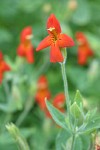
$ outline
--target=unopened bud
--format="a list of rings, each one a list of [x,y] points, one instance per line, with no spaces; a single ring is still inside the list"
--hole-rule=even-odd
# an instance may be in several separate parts
[[[23,138],[22,135],[20,133],[19,129],[12,123],[9,124],[8,125],[7,123],[6,128],[11,135],[15,140],[19,149],[20,150],[30,150],[28,145],[25,139],[24,140],[24,136]]]

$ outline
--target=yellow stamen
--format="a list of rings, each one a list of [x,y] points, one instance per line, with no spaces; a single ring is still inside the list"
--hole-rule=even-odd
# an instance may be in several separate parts
[[[48,28],[50,29],[46,29],[49,30],[51,32],[56,29],[53,27]]]
[[[54,27],[50,27],[50,28],[46,30],[50,31],[53,36],[52,39],[54,42],[57,40],[57,33]]]
[[[31,34],[29,35],[28,36],[27,34],[26,39],[29,40],[33,38],[33,35]]]

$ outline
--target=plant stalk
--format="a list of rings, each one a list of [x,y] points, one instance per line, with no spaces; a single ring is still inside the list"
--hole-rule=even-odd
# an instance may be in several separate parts
[[[67,108],[68,117],[70,118],[70,105],[71,103],[70,102],[68,90],[68,85],[67,80],[65,67],[65,63],[61,63],[61,66],[62,76],[64,84],[64,89],[66,102]]]
[[[66,102],[67,110],[68,117],[71,129],[72,129],[73,133],[72,137],[71,150],[74,150],[75,142],[76,134],[75,129],[72,128],[71,117],[70,109],[71,103],[69,96],[68,88],[67,75],[65,74],[67,74],[65,69],[65,65],[67,57],[66,49],[63,50],[64,62],[59,64],[61,64],[61,66],[62,76],[64,84],[64,90]]]
[[[71,146],[71,150],[74,150],[75,142],[75,133],[73,133]]]

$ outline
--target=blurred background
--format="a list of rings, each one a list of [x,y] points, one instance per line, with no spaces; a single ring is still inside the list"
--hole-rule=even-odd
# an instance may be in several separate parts
[[[62,78],[59,63],[51,64],[49,61],[49,48],[39,52],[35,51],[36,48],[42,39],[47,36],[46,26],[46,22],[51,13],[54,13],[60,23],[62,28],[62,32],[72,37],[75,42],[75,46],[67,49],[68,51],[68,59],[66,65],[70,97],[73,102],[74,95],[77,89],[81,92],[84,98],[84,106],[86,111],[95,107],[97,107],[97,113],[100,114],[100,40],[100,0],[60,0],[35,0],[0,0],[0,49],[4,55],[4,60],[12,67],[10,72],[5,73],[2,83],[0,86],[0,150],[16,150],[17,147],[13,139],[6,130],[5,126],[8,122],[12,122],[16,124],[19,128],[22,134],[28,141],[31,150],[55,150],[55,141],[57,134],[60,129],[52,120],[52,119],[46,116],[44,112],[35,100],[35,98],[37,91],[37,83],[40,76],[43,75],[47,78],[48,88],[51,94],[50,99],[52,101],[56,95],[64,91],[63,86]],[[35,61],[33,64],[29,64],[24,60],[17,55],[17,48],[20,42],[20,34],[23,29],[28,26],[31,26],[33,30],[32,44],[34,48],[34,54]],[[86,63],[81,66],[78,62],[78,50],[79,46],[75,35],[78,32],[82,32],[86,38],[89,46],[93,52],[93,56],[88,58]]]

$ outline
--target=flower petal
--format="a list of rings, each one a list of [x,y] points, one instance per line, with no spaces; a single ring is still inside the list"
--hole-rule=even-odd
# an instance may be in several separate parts
[[[80,45],[82,45],[88,42],[87,41],[85,34],[81,32],[76,32],[75,36],[77,41]]]
[[[50,56],[50,62],[54,63],[59,62],[63,62],[64,60],[63,56],[57,44],[53,44],[51,45]]]
[[[78,64],[83,65],[85,65],[87,61],[88,55],[86,50],[81,48],[80,46],[78,49]]]
[[[50,36],[48,36],[42,40],[36,49],[36,51],[39,51],[51,45],[51,41]]]
[[[17,54],[22,57],[25,55],[24,48],[25,50],[24,44],[20,44],[17,49]]]
[[[20,37],[21,42],[25,42],[27,40],[27,36],[33,35],[32,34],[32,27],[30,26],[26,27],[22,30]]]
[[[26,51],[26,58],[29,63],[33,63],[34,62],[33,49],[32,45],[30,45],[30,46]]]
[[[55,29],[57,33],[61,33],[61,28],[59,23],[57,19],[54,14],[51,14],[47,21],[47,29],[51,28],[55,28]],[[50,33],[49,30],[48,33]]]
[[[10,66],[4,61],[2,61],[2,72],[9,71],[11,70]]]
[[[0,74],[0,85],[2,82],[3,78],[3,74],[1,72]]]
[[[59,36],[58,43],[59,47],[70,47],[74,46],[74,42],[73,39],[65,34],[60,34]]]
[[[92,50],[90,49],[92,48],[88,48],[88,56],[93,56],[94,54]]]
[[[62,108],[64,105],[65,101],[65,97],[64,93],[61,93],[57,94],[54,98],[53,102],[53,106],[57,107],[58,108]]]

